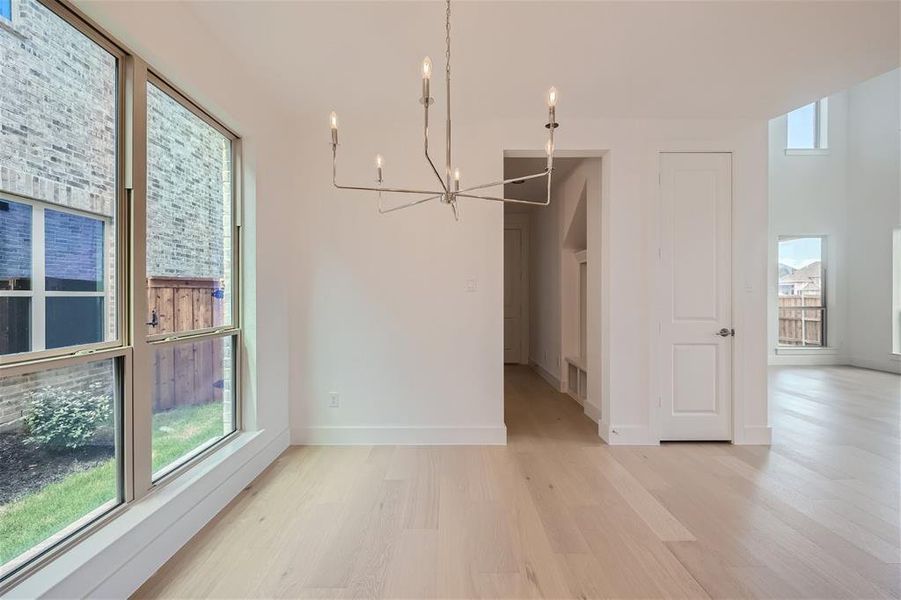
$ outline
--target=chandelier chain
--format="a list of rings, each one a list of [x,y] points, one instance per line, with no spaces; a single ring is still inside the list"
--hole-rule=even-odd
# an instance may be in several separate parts
[[[450,30],[451,4],[450,0],[447,0],[446,5],[446,74],[449,79],[450,76]]]

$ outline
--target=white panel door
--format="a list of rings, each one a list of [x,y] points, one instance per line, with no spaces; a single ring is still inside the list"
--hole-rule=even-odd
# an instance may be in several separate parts
[[[659,326],[660,414],[660,440],[732,440],[732,339],[731,256],[732,202],[731,153],[662,153],[660,157],[661,237],[658,295],[661,309]]]
[[[522,362],[522,320],[524,316],[522,312],[522,281],[523,277],[522,252],[522,228],[504,228],[504,363],[517,363]]]

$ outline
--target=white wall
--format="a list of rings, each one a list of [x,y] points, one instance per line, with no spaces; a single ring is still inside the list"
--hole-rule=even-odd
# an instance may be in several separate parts
[[[148,2],[91,1],[78,4],[81,9],[242,137],[244,144],[244,315],[245,366],[244,391],[245,433],[181,477],[136,502],[114,520],[9,592],[9,597],[127,597],[282,452],[288,443],[289,305],[285,257],[290,255],[291,229],[296,220],[295,139],[291,123],[275,104],[257,94],[253,72],[244,70],[228,48],[208,33],[186,4]]]
[[[773,119],[769,125],[770,183],[770,228],[768,278],[768,355],[771,364],[852,364],[896,372],[901,364],[891,358],[892,298],[892,230],[901,222],[901,200],[899,196],[899,73],[898,69],[829,96],[828,152],[812,154],[785,154],[786,116]],[[778,321],[776,306],[777,240],[782,235],[827,235],[826,257],[828,272],[828,352],[786,356],[776,354]]]
[[[560,199],[559,182],[552,185],[552,206],[533,209],[530,213],[530,355],[529,360],[561,382],[561,330],[560,325],[561,303],[560,286],[561,282],[560,263],[560,212],[557,208],[559,204],[553,201]]]
[[[292,363],[292,426],[294,442],[503,442],[502,319],[502,206],[463,200],[464,220],[456,224],[445,206],[427,205],[385,217],[377,214],[372,194],[334,191],[330,183],[330,152],[321,138],[302,140],[304,198],[297,240],[293,339],[297,341]],[[766,122],[761,120],[709,120],[565,119],[561,108],[558,150],[609,150],[602,180],[608,204],[609,290],[609,389],[599,391],[610,419],[600,432],[614,443],[656,443],[651,407],[653,397],[652,326],[656,315],[648,293],[656,253],[657,153],[665,149],[734,151],[735,220],[736,352],[736,441],[768,440],[765,367],[767,204]],[[387,183],[430,184],[429,174],[420,155],[418,111],[413,107],[388,123],[354,114],[343,117],[342,179],[368,180],[376,151],[392,158],[386,169]],[[465,183],[501,178],[504,150],[541,149],[544,131],[537,119],[478,121],[479,114],[455,114],[455,154],[462,163]],[[341,393],[341,408],[326,408],[330,390]],[[466,279],[478,279],[477,293],[465,292]],[[529,107],[511,106],[511,113],[528,112]]]
[[[892,359],[892,230],[901,225],[901,192],[899,188],[899,171],[901,164],[899,153],[899,110],[901,106],[899,69],[852,87],[849,92],[848,208],[847,212],[848,266],[847,356],[851,364],[901,373],[901,362]]]

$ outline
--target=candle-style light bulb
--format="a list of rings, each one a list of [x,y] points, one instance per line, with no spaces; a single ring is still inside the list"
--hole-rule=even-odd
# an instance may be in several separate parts
[[[458,191],[460,187],[461,174],[459,168],[455,168],[454,173],[455,192],[456,191]]]
[[[330,114],[330,124],[332,140],[332,145],[337,145],[338,141],[338,122],[336,113],[333,110]]]
[[[558,92],[556,88],[552,86],[547,93],[547,105],[549,108],[553,108],[556,106],[558,98]]]
[[[430,81],[432,70],[432,65],[430,57],[425,57],[422,64],[422,97],[421,101],[425,107],[427,115],[430,100]]]
[[[377,154],[376,156],[377,176],[377,180],[380,184],[383,180],[383,176],[382,172],[383,164],[383,159],[381,154]]]

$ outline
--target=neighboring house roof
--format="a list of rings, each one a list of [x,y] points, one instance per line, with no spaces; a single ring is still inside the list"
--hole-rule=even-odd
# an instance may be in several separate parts
[[[816,261],[792,272],[779,277],[779,284],[808,284],[809,288],[811,283],[818,286],[822,275],[821,261]],[[780,272],[782,266],[780,264]]]

